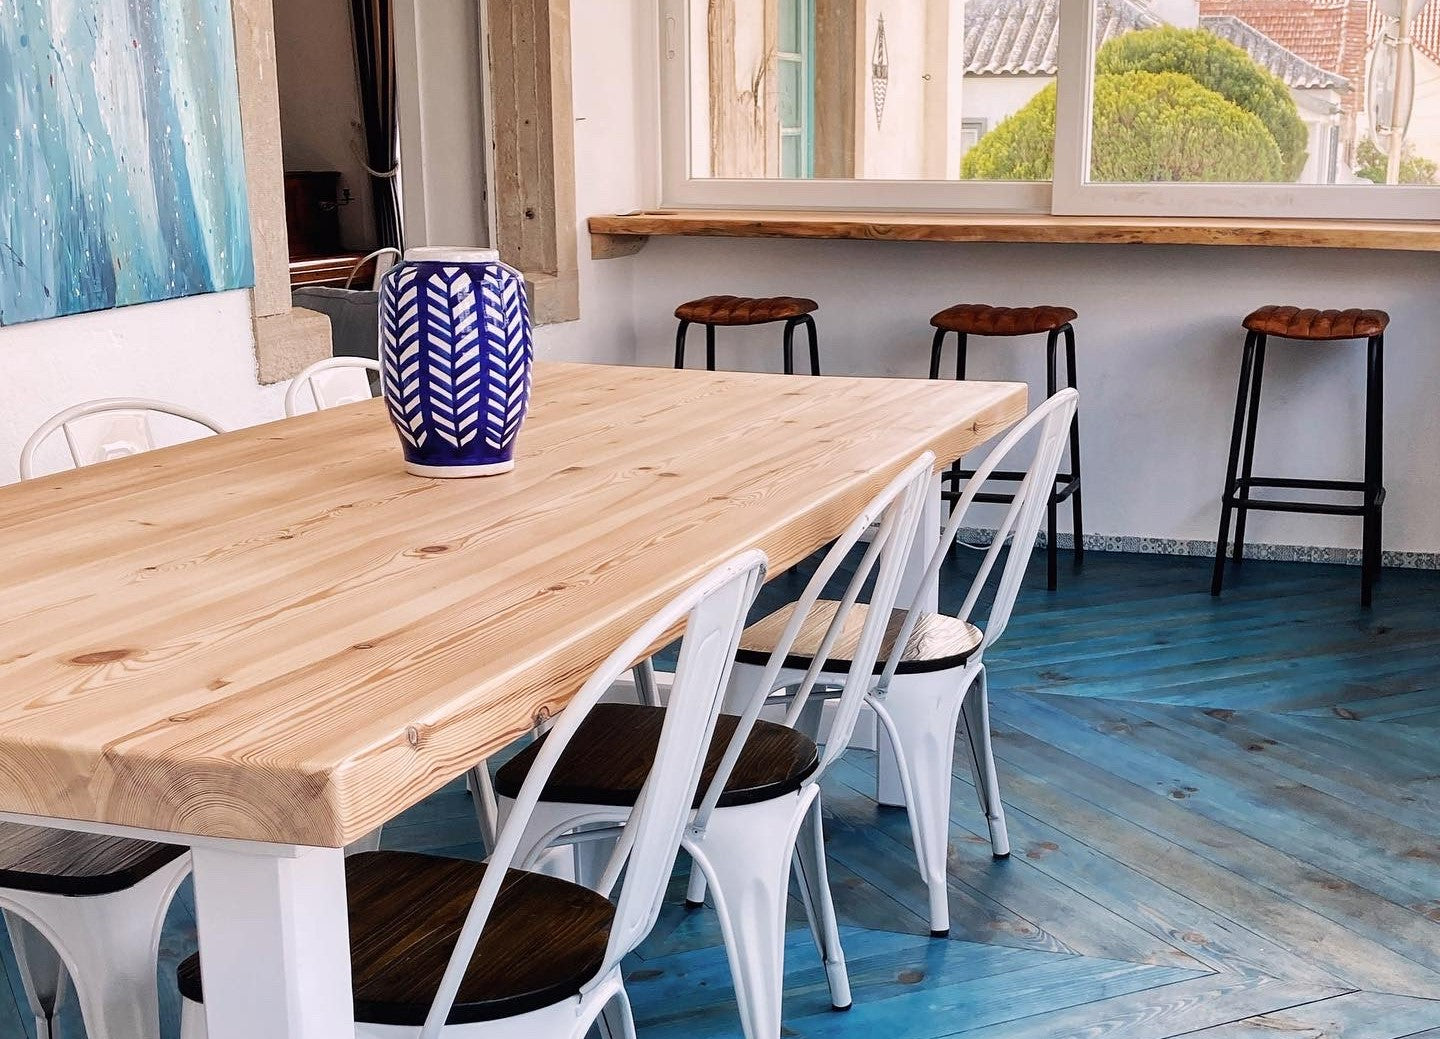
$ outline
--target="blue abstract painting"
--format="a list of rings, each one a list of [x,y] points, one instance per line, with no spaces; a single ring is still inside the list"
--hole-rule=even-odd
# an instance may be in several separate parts
[[[250,286],[253,274],[230,0],[0,0],[0,325]]]

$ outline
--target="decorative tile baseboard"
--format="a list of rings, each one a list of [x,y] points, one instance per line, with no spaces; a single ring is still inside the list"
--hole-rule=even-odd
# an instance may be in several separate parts
[[[1089,551],[1206,557],[1213,558],[1216,548],[1215,541],[1154,538],[1089,534],[1084,537],[1084,548]],[[1274,561],[1328,563],[1359,566],[1361,559],[1359,548],[1346,548],[1248,543],[1246,549],[1246,558]],[[1382,555],[1383,566],[1411,569],[1440,570],[1440,553],[1385,551]],[[988,545],[994,533],[988,529],[964,528],[960,540],[973,545]],[[1065,549],[1073,548],[1073,535],[1062,533],[1057,536],[1058,547]],[[1042,530],[1037,537],[1037,547],[1046,547],[1046,532]]]

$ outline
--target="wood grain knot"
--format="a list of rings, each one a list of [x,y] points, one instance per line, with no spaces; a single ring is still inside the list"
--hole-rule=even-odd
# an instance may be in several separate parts
[[[440,544],[424,546],[416,550],[418,554],[425,555],[438,555],[450,551],[452,546]]]
[[[917,984],[925,978],[925,971],[918,969],[912,968],[900,971],[897,975],[897,980],[900,984],[909,985]]]
[[[131,658],[138,654],[137,650],[121,648],[117,649],[103,650],[82,654],[70,659],[70,663],[82,666],[88,666],[112,663]]]
[[[407,742],[411,747],[418,747],[421,741],[421,737],[418,729],[414,726],[408,726],[405,733]]]

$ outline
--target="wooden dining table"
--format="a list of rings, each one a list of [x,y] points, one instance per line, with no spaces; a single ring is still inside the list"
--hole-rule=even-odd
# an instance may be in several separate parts
[[[744,548],[763,548],[778,575],[833,539],[882,485],[925,449],[943,466],[1012,425],[1028,406],[1023,384],[785,376],[540,363],[514,473],[482,479],[440,480],[408,476],[380,401],[362,402],[0,488],[0,603],[0,819],[175,842],[191,847],[209,1039],[352,1039],[353,1025],[342,849],[556,713],[634,627],[689,583]],[[913,556],[923,564],[938,535],[938,494]]]

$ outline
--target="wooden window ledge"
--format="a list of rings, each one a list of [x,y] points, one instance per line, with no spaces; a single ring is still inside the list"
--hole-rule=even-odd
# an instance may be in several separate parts
[[[1149,244],[1351,249],[1440,252],[1440,225],[1426,222],[1266,219],[1076,217],[1044,215],[794,211],[665,210],[590,217],[588,222],[594,259],[635,254],[651,236],[697,236],[955,242],[1071,244]]]

